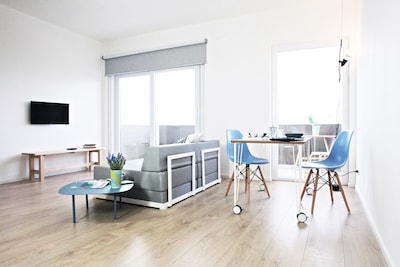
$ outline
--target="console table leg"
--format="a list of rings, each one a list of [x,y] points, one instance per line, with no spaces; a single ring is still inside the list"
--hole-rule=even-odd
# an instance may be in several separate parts
[[[88,195],[84,195],[86,196],[86,205],[87,211],[89,209],[88,200]]]
[[[88,169],[91,171],[93,169],[93,165],[100,165],[101,163],[101,150],[94,150],[92,151],[88,151]],[[95,161],[93,153],[96,153],[97,158]]]
[[[76,219],[75,208],[75,195],[72,195],[72,205],[73,219],[73,223],[76,223]]]
[[[40,182],[43,182],[44,180],[44,155],[40,155],[39,158],[39,172]]]
[[[34,165],[35,161],[35,157],[33,155],[29,155],[29,173],[30,181],[33,181],[34,179],[34,173],[35,163]]]

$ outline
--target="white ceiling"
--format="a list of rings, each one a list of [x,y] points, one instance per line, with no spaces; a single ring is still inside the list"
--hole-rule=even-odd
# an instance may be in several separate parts
[[[289,4],[296,0],[0,0],[0,3],[21,12],[70,30],[101,41],[117,39],[140,34],[204,22],[224,18],[232,17],[260,11],[278,6]]]

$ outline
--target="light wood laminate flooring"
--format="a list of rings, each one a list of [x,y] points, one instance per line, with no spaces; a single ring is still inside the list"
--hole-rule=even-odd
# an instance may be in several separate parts
[[[58,194],[58,189],[64,185],[75,180],[90,179],[93,175],[90,171],[47,177],[44,182],[19,182],[0,185],[0,214],[1,218],[0,239],[0,266],[291,266],[349,266],[387,266],[384,258],[370,227],[359,199],[354,189],[345,187],[350,207],[352,212],[348,215],[339,192],[334,193],[335,203],[331,205],[328,191],[324,188],[318,193],[314,214],[305,224],[298,223],[296,218],[298,193],[300,187],[297,183],[276,181],[269,183],[271,198],[267,200],[265,192],[258,191],[258,182],[254,181],[252,185],[251,204],[247,203],[241,186],[240,203],[244,209],[240,215],[233,215],[232,210],[233,202],[232,189],[228,197],[224,197],[227,184],[226,178],[221,183],[175,205],[167,210],[160,210],[127,204],[123,204],[118,211],[118,220],[114,221],[112,202],[89,197],[89,209],[87,213],[84,196],[76,196],[77,224],[72,224],[71,196]],[[303,204],[306,214],[310,213],[311,197],[306,195]]]

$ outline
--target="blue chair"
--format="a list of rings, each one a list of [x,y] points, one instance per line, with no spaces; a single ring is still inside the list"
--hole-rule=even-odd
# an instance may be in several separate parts
[[[266,159],[257,157],[251,154],[247,145],[248,144],[240,144],[238,145],[236,161],[241,163],[239,164],[245,167],[241,169],[235,165],[238,169],[239,173],[245,177],[245,190],[248,196],[248,202],[250,202],[250,183],[256,176],[262,183],[263,188],[266,192],[269,199],[270,195],[265,179],[262,172],[260,166],[261,165],[269,164],[271,162]],[[236,139],[241,139],[244,137],[240,131],[232,129],[226,130],[226,140],[227,154],[230,161],[234,163],[234,144],[230,141]],[[227,196],[233,181],[234,181],[234,171],[231,176],[225,196]],[[250,165],[257,165],[256,169],[254,170],[250,168]]]
[[[332,180],[336,180],[338,186],[341,193],[346,206],[348,212],[350,213],[350,210],[337,170],[344,166],[347,163],[349,154],[351,139],[352,139],[353,131],[351,130],[346,130],[339,133],[327,158],[321,161],[307,162],[302,163],[300,167],[310,170],[307,176],[305,184],[301,194],[301,201],[308,185],[314,183],[311,214],[313,214],[316,196],[317,192],[323,185],[328,184],[329,186],[332,204],[333,202],[333,194],[332,190],[333,185]],[[318,184],[319,180],[323,180],[324,182],[322,186],[318,188]],[[329,176],[327,181],[321,177],[326,174]],[[320,170],[326,170],[326,173],[322,174],[321,175]]]

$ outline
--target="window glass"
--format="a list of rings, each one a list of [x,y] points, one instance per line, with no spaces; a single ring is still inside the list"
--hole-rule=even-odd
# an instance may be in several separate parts
[[[150,75],[141,75],[143,76],[121,77],[119,80],[119,117],[120,125],[119,129],[120,133],[120,150],[127,159],[139,158],[143,156],[145,149],[149,146],[150,140]]]
[[[326,47],[324,48],[298,50],[278,53],[277,58],[278,118],[279,124],[302,124],[309,123],[309,117],[320,124],[333,124],[338,123],[341,118],[341,107],[340,109],[341,90],[338,80],[338,55],[339,47]]]
[[[195,128],[196,110],[195,91],[196,93],[196,73],[194,69],[186,69],[182,70],[176,70],[158,73],[155,76],[156,100],[156,120],[158,125],[159,135],[159,144],[163,144],[172,143],[194,132]]]

